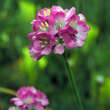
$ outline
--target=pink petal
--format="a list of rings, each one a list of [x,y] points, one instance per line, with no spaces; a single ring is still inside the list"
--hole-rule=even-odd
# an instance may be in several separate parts
[[[86,24],[87,23],[83,21],[79,21],[77,25],[78,25],[78,31],[81,32],[79,31],[83,32],[86,32],[90,30],[90,27]]]
[[[33,31],[37,31],[36,32],[40,31],[41,21],[39,20],[34,21],[32,22],[33,26],[32,27]]]
[[[36,61],[40,60],[43,56],[42,55],[40,56],[35,57],[34,61]]]
[[[39,105],[37,105],[35,110],[45,110],[44,107],[43,107]]]
[[[36,18],[37,19],[40,17],[44,17],[44,18],[50,15],[51,11],[49,8],[44,8],[40,10],[37,15]],[[50,13],[48,13],[48,10],[50,10]],[[46,12],[47,15],[45,15]]]
[[[86,19],[84,15],[80,13],[77,15],[79,16],[81,21],[86,21]]]
[[[82,47],[84,45],[84,41],[80,40],[77,40],[76,44],[77,42],[77,46]]]
[[[70,41],[65,44],[66,46],[66,48],[71,49],[77,46],[76,42],[73,40]]]
[[[70,18],[75,14],[76,8],[72,7],[66,14],[66,20]]]
[[[42,55],[49,55],[51,51],[52,50],[48,47],[45,47],[41,52]]]
[[[52,6],[51,11],[53,12],[51,13],[63,12],[64,12],[63,8],[59,6]]]
[[[63,54],[64,52],[64,46],[60,45],[57,45],[54,49],[54,53],[57,54]]]
[[[36,35],[36,32],[33,32],[28,34],[28,38],[31,39],[34,37],[35,39]]]
[[[39,56],[41,54],[41,50],[39,49],[37,49],[33,47],[31,48],[30,49],[30,55],[33,57]]]
[[[80,32],[76,34],[77,38],[77,39],[84,40],[85,40],[87,36],[87,32]]]
[[[33,48],[37,49],[41,49],[41,44],[39,40],[35,40],[34,42],[33,40]]]

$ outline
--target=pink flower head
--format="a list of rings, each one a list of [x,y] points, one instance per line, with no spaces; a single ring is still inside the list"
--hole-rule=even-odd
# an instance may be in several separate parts
[[[20,88],[17,92],[16,91],[17,97],[11,99],[12,103],[13,101],[16,107],[11,107],[10,106],[9,110],[17,110],[14,108],[18,107],[16,108],[20,108],[18,110],[28,110],[25,108],[32,108],[36,110],[44,110],[44,109],[49,103],[47,98],[45,94],[38,90],[37,90],[33,87],[24,87]]]
[[[54,53],[57,54],[62,54],[64,53],[64,49],[65,47],[69,49],[71,49],[75,47],[80,47],[84,45],[84,42],[87,36],[88,32],[90,29],[90,28],[86,23],[86,19],[84,15],[80,13],[77,16],[76,12],[76,8],[74,7],[73,6],[70,10],[68,9],[63,9],[62,7],[58,6],[52,6],[52,8],[45,8],[39,11],[36,17],[36,19],[31,22],[33,31],[35,31],[29,34],[28,33],[28,38],[33,40],[33,44],[30,47],[30,52],[31,56],[35,58],[36,61],[40,59],[42,56],[50,54],[52,49],[54,49]]]

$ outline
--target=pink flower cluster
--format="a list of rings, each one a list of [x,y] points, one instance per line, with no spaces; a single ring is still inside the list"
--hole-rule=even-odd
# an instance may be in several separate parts
[[[33,40],[33,44],[31,45],[30,46],[30,52],[31,56],[35,58],[36,61],[40,59],[42,56],[50,54],[53,48],[55,54],[63,54],[64,52],[64,47],[68,48],[66,49],[71,49],[75,47],[79,47],[83,46],[84,42],[85,38],[86,39],[88,31],[90,30],[89,26],[86,23],[86,19],[82,13],[81,15],[81,13],[77,15],[75,11],[77,10],[73,7],[70,10],[66,9],[65,10],[63,9],[59,6],[52,6],[52,8],[45,8],[39,11],[36,17],[36,19],[31,22],[32,26],[32,28],[34,32],[28,34],[28,38]]]
[[[17,97],[11,99],[12,102],[14,102],[15,106],[9,108],[9,110],[44,110],[45,108],[48,104],[49,103],[47,98],[45,97],[47,96],[40,91],[35,89],[36,88],[30,87],[23,87],[21,88],[16,92],[17,96]]]

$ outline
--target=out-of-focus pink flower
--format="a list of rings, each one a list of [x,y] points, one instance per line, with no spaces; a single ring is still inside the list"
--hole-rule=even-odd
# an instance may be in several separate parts
[[[27,107],[29,109],[30,108],[31,109],[32,108],[36,110],[44,110],[44,109],[49,103],[47,98],[45,94],[38,90],[37,90],[33,87],[24,87],[20,88],[17,92],[16,91],[17,97],[11,99],[12,103],[13,101],[16,107],[10,107],[9,110],[17,110],[14,108],[18,107],[18,110],[27,110]]]
[[[28,33],[28,38],[33,40],[33,44],[30,47],[30,52],[31,56],[35,58],[36,61],[40,59],[42,56],[50,54],[51,50],[54,49],[54,53],[57,54],[62,54],[64,53],[64,49],[65,47],[69,49],[71,49],[75,47],[80,47],[84,45],[84,40],[86,39],[88,32],[90,29],[90,28],[86,23],[86,19],[84,15],[80,13],[77,16],[76,12],[76,8],[74,7],[73,6],[70,10],[68,9],[63,9],[62,7],[58,6],[52,6],[52,8],[45,8],[39,11],[36,17],[36,19],[31,22],[33,31],[35,31],[29,34]]]

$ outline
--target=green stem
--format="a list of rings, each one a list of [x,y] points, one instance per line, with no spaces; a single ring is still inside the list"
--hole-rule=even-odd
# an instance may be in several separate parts
[[[74,74],[72,73],[71,69],[67,60],[67,58],[64,52],[63,57],[64,55],[65,64],[69,74],[68,77],[69,75],[69,80],[71,84],[72,88],[73,94],[75,94],[75,99],[76,97],[77,103],[80,105],[77,107],[80,107],[80,110],[84,110],[83,106],[79,93],[76,83]]]
[[[71,81],[72,82],[71,76],[69,74],[67,74],[72,90],[72,91],[73,92],[72,97],[74,97],[72,98],[73,99],[73,104],[75,104],[76,105],[76,110],[78,110],[79,105],[78,104],[77,101],[75,97],[76,97],[74,91]],[[66,67],[69,68],[67,67],[67,62],[65,61]],[[64,60],[65,60],[65,55],[63,54],[64,57]],[[67,70],[69,70],[67,69]],[[69,72],[70,73],[70,72]]]
[[[17,94],[12,90],[6,88],[0,87],[0,93],[4,93],[9,94],[16,96]]]

